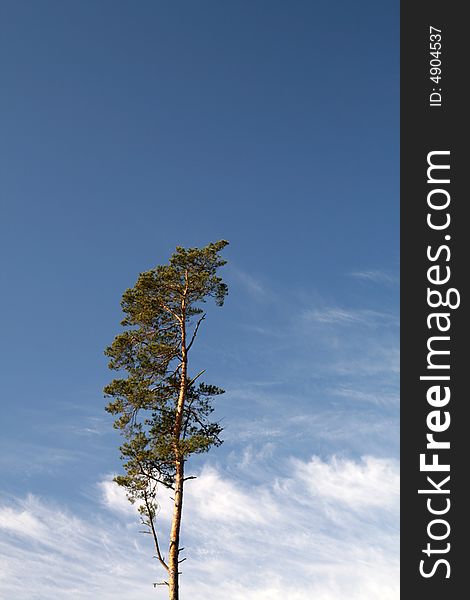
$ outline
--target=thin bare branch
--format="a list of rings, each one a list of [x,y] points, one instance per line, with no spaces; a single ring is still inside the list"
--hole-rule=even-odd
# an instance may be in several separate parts
[[[172,373],[168,374],[168,377],[174,377],[181,368],[182,367],[182,363],[180,362],[178,366],[176,368]]]
[[[200,371],[192,380],[188,382],[187,386],[188,388],[202,375],[205,371],[205,369],[204,369]]]
[[[197,323],[190,342],[188,346],[187,347],[187,351],[188,353],[195,339],[198,332],[199,327],[202,322],[205,318],[206,315],[204,313],[200,318]]]
[[[144,499],[149,519],[149,524],[152,532],[156,550],[158,559],[159,561],[168,573],[169,568],[162,556],[160,550],[156,531],[152,515],[152,511],[149,504],[147,492],[144,491]]]
[[[138,464],[140,472],[144,477],[156,483],[158,483],[168,488],[173,489],[173,486],[169,484],[164,480],[159,478],[159,477],[154,476],[151,472],[147,472],[144,468],[142,464],[142,462],[138,461]]]

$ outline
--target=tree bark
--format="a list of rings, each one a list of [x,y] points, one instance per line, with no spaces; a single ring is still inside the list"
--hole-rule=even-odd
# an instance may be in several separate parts
[[[187,364],[188,360],[186,342],[186,295],[188,284],[186,275],[186,287],[181,306],[181,352],[182,356],[181,367],[181,377],[180,386],[176,409],[174,429],[175,478],[175,490],[173,512],[170,539],[168,569],[169,583],[169,600],[179,600],[179,549],[180,533],[183,499],[184,473],[184,456],[182,456],[179,445],[181,432],[184,406],[186,397],[187,375]]]
[[[179,553],[180,529],[182,513],[183,495],[184,471],[184,463],[181,459],[176,465],[175,490],[173,514],[170,538],[169,559],[168,567],[169,585],[169,596],[170,600],[179,600]]]

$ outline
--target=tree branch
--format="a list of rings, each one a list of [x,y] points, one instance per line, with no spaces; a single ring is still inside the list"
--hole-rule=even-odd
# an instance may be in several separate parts
[[[159,300],[159,302],[163,309],[170,313],[171,314],[181,323],[182,320],[178,314],[176,313],[166,305],[163,301]]]
[[[157,556],[159,561],[168,573],[169,568],[162,556],[160,550],[157,535],[154,524],[153,520],[152,511],[149,505],[147,492],[144,490],[144,499],[148,514],[150,527],[153,535]]]
[[[204,369],[200,371],[191,381],[187,383],[187,387],[189,388],[205,371],[205,369]]]
[[[195,399],[196,398],[192,398],[189,403],[187,407],[188,411],[187,413],[187,417],[183,428],[183,436],[182,434],[183,439],[186,439],[186,435],[190,417],[192,413],[191,408],[192,405]]]
[[[187,351],[188,353],[195,339],[200,325],[205,318],[205,314],[203,314],[200,318],[197,323],[190,342],[188,346],[187,347]]]
[[[142,465],[142,464],[137,458],[137,463],[139,467],[139,469],[141,473],[146,479],[154,481],[155,483],[159,483],[164,486],[170,489],[175,489],[171,485],[167,483],[162,479],[156,477],[150,473],[147,472]]]
[[[192,406],[188,406],[188,413],[192,414],[195,420],[200,426],[203,431],[206,435],[209,435],[207,429],[207,425],[198,417],[196,412],[190,407]],[[218,440],[219,439],[217,435],[213,436]],[[188,421],[189,419],[189,414],[188,416]]]

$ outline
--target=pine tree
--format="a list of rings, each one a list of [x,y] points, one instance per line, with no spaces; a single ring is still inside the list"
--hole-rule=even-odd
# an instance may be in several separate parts
[[[112,398],[105,409],[116,417],[114,426],[121,431],[124,441],[120,448],[125,473],[116,477],[115,481],[125,488],[130,501],[137,504],[142,519],[153,539],[158,560],[166,572],[164,584],[168,586],[170,600],[179,600],[180,531],[181,527],[184,483],[191,478],[185,475],[186,463],[192,454],[207,452],[210,448],[222,444],[220,437],[222,429],[219,423],[211,420],[213,398],[224,392],[221,388],[201,382],[200,378],[204,372],[190,373],[189,355],[205,316],[202,306],[208,298],[213,298],[218,306],[222,306],[228,289],[216,272],[226,263],[218,253],[229,243],[222,240],[199,249],[177,247],[168,264],[140,274],[134,287],[124,292],[121,305],[125,316],[121,323],[125,329],[104,352],[110,359],[109,368],[128,375],[114,380],[104,388],[105,395]],[[163,554],[160,545],[160,533],[156,518],[158,507],[157,493],[161,486],[171,489],[174,500],[167,559]]]

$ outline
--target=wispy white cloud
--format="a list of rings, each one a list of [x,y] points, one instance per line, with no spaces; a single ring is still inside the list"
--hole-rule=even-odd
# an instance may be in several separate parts
[[[273,293],[263,284],[261,280],[246,271],[232,265],[229,268],[230,274],[234,277],[239,285],[255,300],[266,300],[273,297]]]
[[[398,319],[394,314],[365,309],[347,309],[339,307],[327,307],[323,308],[316,308],[305,311],[303,316],[306,321],[315,322],[322,324],[355,325],[375,326],[376,325],[398,325]]]
[[[399,485],[399,476],[396,461],[376,458],[368,456],[359,461],[355,461],[333,457],[329,462],[325,462],[314,456],[309,463],[297,460],[293,463],[298,479],[305,481],[313,498],[321,499],[332,504],[347,507],[348,511],[355,512],[364,512],[372,508],[393,510],[398,505]]]
[[[0,568],[0,597],[24,600],[74,599],[87,600],[94,598],[107,599],[124,597],[134,600],[144,599],[148,594],[148,581],[152,576],[152,564],[144,566],[148,553],[140,548],[138,541],[134,541],[127,524],[120,524],[110,518],[105,521],[94,515],[87,519],[79,518],[66,509],[53,505],[48,501],[30,495],[23,499],[16,499],[14,504],[0,505],[0,553],[3,558]]]
[[[7,506],[5,506],[0,512],[0,530],[10,533],[17,534],[22,537],[31,538],[40,540],[47,532],[42,522],[30,511],[26,509],[20,510]],[[26,503],[31,502],[32,498],[29,497]]]
[[[236,448],[241,444],[245,445],[241,458],[239,452],[230,451],[225,459],[232,469],[238,465],[243,471],[243,476],[249,480],[262,479],[265,475],[266,461],[281,468],[279,460],[285,452],[286,447],[303,456],[307,453],[317,453],[323,456],[338,452],[348,453],[356,456],[365,454],[392,455],[398,452],[399,428],[399,418],[393,406],[384,413],[381,406],[356,402],[336,404],[333,397],[329,406],[319,406],[318,410],[309,412],[297,410],[277,414],[273,419],[272,428],[268,429],[266,421],[263,417],[252,419],[248,424],[241,419],[235,421],[224,433],[227,449]]]
[[[386,339],[379,340],[367,339],[363,339],[361,348],[360,343],[347,347],[325,367],[329,372],[337,374],[339,376],[349,376],[358,379],[371,376],[375,377],[380,376],[392,376],[396,384],[400,367],[400,356],[398,344],[394,340]],[[380,386],[380,381],[376,379],[376,385]]]
[[[81,435],[93,435],[100,436],[109,433],[109,419],[102,417],[96,417],[88,416],[84,418],[82,423],[71,425],[71,433]]]
[[[40,474],[49,474],[57,472],[76,461],[80,451],[73,451],[68,449],[36,443],[23,442],[25,443],[5,444],[0,453],[0,469],[5,473],[20,473],[23,477]]]
[[[252,485],[229,476],[214,468],[204,467],[198,479],[187,485],[183,539],[188,555],[182,580],[182,596],[197,600],[223,596],[235,600],[303,600],[309,597],[331,600],[347,597],[356,600],[398,600],[398,465],[396,461],[368,456],[358,461],[335,457],[325,460],[315,457],[308,461],[291,459],[289,473],[282,477],[267,468],[264,480]],[[152,582],[160,580],[156,563],[150,559],[152,549],[147,536],[138,536],[137,517],[124,507],[122,492],[108,478],[98,486],[106,513],[79,517],[32,496],[0,505],[0,552],[6,558],[0,572],[0,596],[22,600],[77,599],[81,600],[127,598],[131,600],[142,600],[154,592]],[[260,455],[244,456],[245,462],[260,461]],[[164,598],[167,591],[158,588],[154,597]],[[291,574],[296,573],[294,586]]]
[[[350,275],[359,279],[370,281],[375,283],[393,285],[397,284],[399,280],[397,276],[382,270],[378,270],[370,269],[372,270],[367,270],[353,271]]]
[[[397,406],[399,402],[398,392],[383,390],[377,385],[378,390],[370,391],[355,389],[349,386],[339,386],[328,390],[331,394],[349,399],[353,401],[368,403],[380,406]]]
[[[131,504],[126,495],[124,488],[116,484],[113,480],[113,476],[109,476],[98,483],[98,490],[99,488],[102,503],[106,508],[121,515],[134,516],[136,512],[136,508]]]

